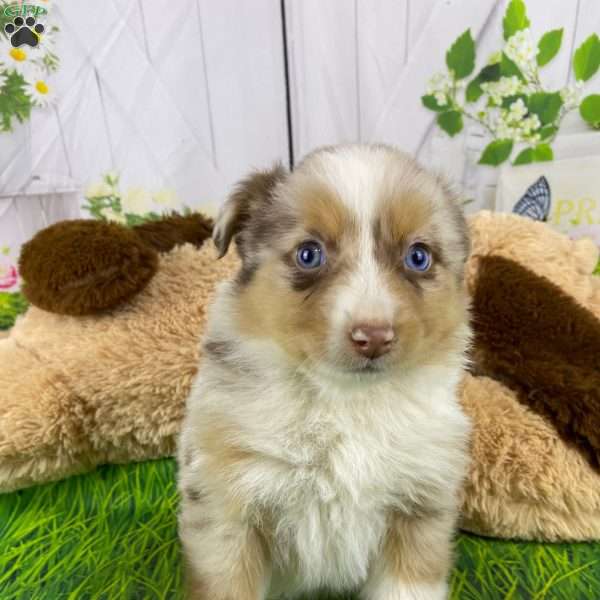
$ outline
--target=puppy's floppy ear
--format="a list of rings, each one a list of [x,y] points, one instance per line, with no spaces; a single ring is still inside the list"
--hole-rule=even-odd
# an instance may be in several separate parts
[[[285,179],[287,172],[283,166],[279,164],[269,171],[256,171],[238,183],[233,192],[222,207],[216,220],[213,230],[213,240],[218,250],[220,259],[226,254],[232,238],[245,228],[253,214],[272,201],[272,193],[277,184]]]

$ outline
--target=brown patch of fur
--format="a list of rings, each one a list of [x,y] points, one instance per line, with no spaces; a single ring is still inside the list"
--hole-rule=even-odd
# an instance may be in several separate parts
[[[209,340],[204,343],[203,348],[206,354],[210,356],[215,360],[219,362],[222,362],[227,360],[234,350],[234,342],[228,341]]]
[[[194,560],[190,556],[186,562],[186,600],[257,600],[261,591],[265,586],[265,579],[268,569],[268,554],[261,536],[253,529],[249,527],[242,547],[238,548],[235,563],[231,565],[223,565],[225,573],[216,575],[202,574],[193,566]]]
[[[199,247],[211,236],[213,225],[212,219],[198,213],[183,215],[173,213],[156,221],[152,221],[132,227],[140,239],[147,245],[162,254],[171,250],[176,246],[188,243]]]
[[[475,357],[478,370],[500,379],[519,391],[520,400],[552,422],[562,437],[580,449],[596,468],[600,468],[600,323],[596,317],[550,281],[535,274],[517,263],[499,256],[490,256],[480,259],[479,275],[473,301],[473,321],[477,351]]]
[[[191,487],[189,487],[185,489],[185,493],[188,499],[192,502],[198,502],[202,499],[203,495],[202,491],[198,489]]]
[[[266,171],[257,171],[238,183],[236,188],[227,201],[227,205],[231,210],[227,214],[227,222],[218,223],[219,227],[215,231],[214,240],[221,256],[226,253],[231,241],[235,237],[237,249],[243,260],[247,253],[245,249],[247,243],[260,234],[260,228],[254,230],[251,236],[244,235],[248,225],[255,215],[270,213],[268,207],[274,205],[273,192],[278,183],[284,180],[287,173],[281,165],[277,165],[273,169]]]
[[[303,228],[327,244],[328,248],[336,248],[340,243],[343,237],[348,237],[356,234],[355,224],[348,210],[334,191],[322,182],[305,176],[301,179],[301,183],[297,182],[292,192],[295,201],[299,207],[301,224]]]
[[[412,361],[435,362],[437,358],[451,351],[456,345],[454,334],[462,323],[468,322],[468,300],[465,292],[453,273],[444,269],[439,270],[434,280],[420,280],[418,288],[398,273],[398,269],[388,269],[386,276],[389,288],[397,298],[402,298],[402,303],[393,325],[399,347],[397,351]]]
[[[234,474],[244,470],[249,461],[253,460],[256,456],[250,451],[241,447],[236,443],[237,431],[231,424],[213,420],[208,420],[202,433],[201,442],[206,459],[205,469],[207,488],[211,486],[222,486],[220,497],[226,498],[226,504],[222,506],[223,511],[232,519],[238,519],[243,511],[239,499],[232,495],[227,483]]]
[[[454,525],[454,519],[449,515],[432,513],[419,517],[407,516],[400,513],[394,513],[391,518],[390,526],[380,559],[387,574],[398,581],[407,582],[415,584],[426,583],[433,584],[443,580],[447,577],[450,568],[452,555],[452,548],[449,542],[451,532]]]
[[[417,232],[421,232],[430,224],[433,208],[427,198],[414,191],[403,192],[400,197],[393,195],[384,199],[381,207],[379,221],[379,230],[384,240],[394,244],[401,244]]]
[[[157,256],[155,251],[138,238],[135,232],[115,224],[89,220],[76,220],[58,223],[41,231],[22,248],[19,267],[25,283],[23,292],[31,304],[51,312],[76,316],[95,313],[115,306],[124,302],[141,291],[155,274],[157,267]]]
[[[320,294],[310,293],[303,295],[292,289],[287,280],[272,261],[258,271],[251,285],[242,290],[239,299],[239,327],[241,332],[256,337],[268,338],[276,341],[293,357],[302,360],[317,347],[322,347],[326,340],[325,318],[322,312],[323,308],[319,303]],[[325,287],[320,292],[324,293]]]

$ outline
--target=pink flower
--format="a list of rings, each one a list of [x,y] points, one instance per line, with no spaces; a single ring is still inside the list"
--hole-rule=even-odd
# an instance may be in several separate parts
[[[16,285],[18,278],[17,270],[15,266],[10,265],[7,267],[0,265],[0,289],[8,289]]]

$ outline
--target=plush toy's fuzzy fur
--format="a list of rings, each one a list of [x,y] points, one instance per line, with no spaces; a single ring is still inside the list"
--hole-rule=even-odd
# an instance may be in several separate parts
[[[173,214],[160,220],[139,225],[129,229],[119,224],[88,220],[60,222],[41,231],[22,248],[19,265],[20,272],[25,282],[23,292],[30,303],[49,312],[77,316],[97,313],[119,305],[136,295],[145,287],[156,272],[159,253],[167,252],[177,245],[189,243],[199,246],[211,235],[212,221],[199,214],[183,216]]]
[[[471,445],[471,467],[463,492],[461,527],[478,534],[500,538],[551,541],[600,540],[600,477],[578,450],[563,442],[552,423],[520,403],[514,392],[499,382],[488,377],[466,374],[462,382],[461,401],[465,410],[472,420],[474,433]]]
[[[217,282],[230,276],[237,265],[234,255],[217,261],[213,244],[205,244],[199,249],[187,244],[158,257],[158,272],[142,292],[115,310],[91,316],[75,317],[48,313],[34,306],[18,320],[8,339],[0,340],[0,493],[85,471],[105,462],[124,462],[172,455],[175,449],[175,437],[180,427],[185,399],[196,371],[200,354],[198,340],[204,330],[205,312]]]
[[[145,244],[160,253],[168,252],[178,245],[189,244],[199,247],[203,244],[205,240],[211,237],[213,225],[212,220],[199,213],[193,213],[186,215],[181,215],[174,213],[155,221],[150,221],[136,226],[132,229]]]
[[[240,265],[232,252],[218,262],[211,243],[197,249],[187,245],[160,256],[156,275],[141,293],[117,309],[98,316],[77,318],[50,314],[34,307],[21,317],[7,339],[0,339],[0,493],[86,471],[103,462],[141,460],[173,453],[183,413],[184,402],[196,370],[199,353],[197,340],[204,328],[206,304],[213,296],[215,283],[234,274]],[[489,536],[558,541],[600,539],[600,477],[578,450],[564,443],[551,422],[519,402],[516,392],[490,377],[466,375],[461,386],[461,401],[474,426],[471,449],[472,461],[462,501],[462,527]],[[469,290],[474,294],[481,262],[484,256],[503,256],[548,279],[600,319],[600,278],[590,276],[598,260],[598,247],[586,240],[574,242],[545,225],[516,216],[481,212],[469,220],[472,250],[465,274]],[[518,301],[518,290],[514,290],[515,305]]]
[[[600,465],[600,320],[549,280],[539,276],[520,264],[500,256],[487,256],[480,261],[476,290],[473,298],[475,363],[478,370],[506,383],[518,392],[520,401],[552,422],[566,442],[580,449],[597,469]]]

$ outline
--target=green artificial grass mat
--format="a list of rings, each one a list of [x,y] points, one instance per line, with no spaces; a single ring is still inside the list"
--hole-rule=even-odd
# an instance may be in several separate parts
[[[0,496],[0,600],[88,600],[134,599],[145,600],[182,598],[182,581],[180,553],[176,532],[176,514],[178,499],[175,481],[175,464],[172,458],[136,464],[104,466],[88,474]],[[457,540],[457,562],[451,578],[453,600],[527,599],[588,600],[600,598],[600,543],[558,544],[520,543],[487,539],[461,533]]]

